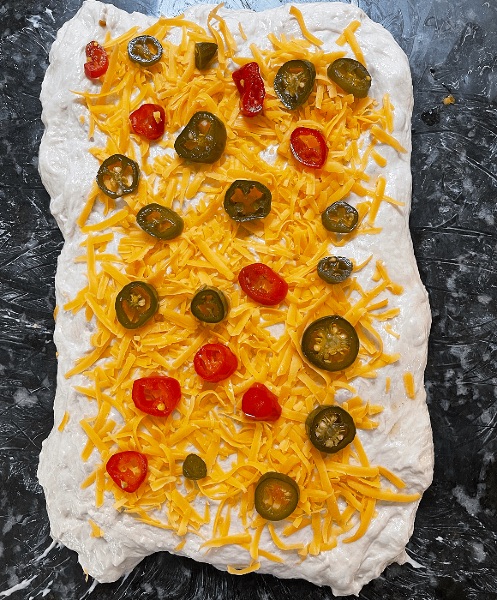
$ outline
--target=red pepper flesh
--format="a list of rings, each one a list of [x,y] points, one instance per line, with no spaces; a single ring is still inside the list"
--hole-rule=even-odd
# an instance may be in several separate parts
[[[163,108],[156,104],[144,104],[131,113],[129,118],[133,132],[150,140],[155,140],[159,138],[164,134],[165,126],[165,112]]]
[[[85,76],[92,79],[98,78],[105,74],[109,66],[109,62],[107,54],[104,48],[96,41],[91,41],[86,46],[85,50],[87,61],[84,65]]]
[[[258,421],[275,421],[281,416],[282,410],[276,395],[271,392],[265,385],[258,383],[254,383],[244,394],[242,398],[242,410],[246,416]]]
[[[265,95],[265,90],[264,83],[260,74],[259,66],[255,61],[247,64],[232,73],[232,77],[241,96],[241,114],[247,117],[253,117],[261,113],[263,109],[263,103]]]

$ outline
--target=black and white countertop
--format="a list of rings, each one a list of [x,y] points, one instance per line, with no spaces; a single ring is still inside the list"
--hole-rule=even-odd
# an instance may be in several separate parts
[[[362,589],[361,600],[489,600],[497,598],[497,166],[497,0],[357,0],[357,4],[392,33],[410,58],[415,94],[413,121],[413,205],[410,224],[421,276],[429,292],[433,318],[426,382],[436,453],[434,481],[421,502],[408,552],[413,564],[389,567],[381,577]],[[329,588],[320,588],[299,580],[283,580],[256,574],[234,577],[190,560],[163,553],[145,559],[128,577],[113,584],[99,585],[85,578],[73,552],[51,543],[43,493],[36,477],[39,450],[53,423],[52,406],[55,390],[56,359],[53,341],[54,271],[63,240],[49,211],[49,199],[37,172],[37,153],[42,131],[39,94],[51,44],[59,27],[76,12],[83,0],[0,0],[0,566],[0,598],[61,600],[210,599],[284,600],[300,597],[316,600],[333,599]],[[177,0],[112,0],[117,7],[149,13],[175,15],[194,2]],[[278,0],[226,0],[226,7],[260,10],[278,5]],[[451,93],[456,103],[447,105],[442,101]]]

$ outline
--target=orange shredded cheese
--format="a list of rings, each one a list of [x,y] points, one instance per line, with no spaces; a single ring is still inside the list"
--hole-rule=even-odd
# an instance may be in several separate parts
[[[89,523],[91,528],[91,534],[90,532],[91,537],[97,538],[104,537],[104,532],[93,520],[89,519]]]
[[[62,432],[67,424],[69,420],[70,416],[68,411],[65,411],[60,423],[58,427],[58,431]]]
[[[403,374],[403,380],[405,389],[407,396],[411,399],[415,399],[416,396],[414,378],[412,372],[407,372]]]
[[[351,413],[358,429],[374,429],[379,408],[359,398],[352,383],[359,377],[375,378],[379,369],[398,360],[398,356],[386,354],[376,325],[399,314],[391,299],[403,291],[377,262],[369,289],[363,289],[353,276],[347,285],[326,287],[312,266],[331,244],[342,245],[347,241],[323,231],[318,215],[331,203],[355,193],[365,199],[357,204],[362,223],[348,239],[379,232],[373,225],[381,202],[401,204],[385,195],[386,177],[380,176],[375,183],[365,171],[370,157],[382,168],[388,163],[375,149],[376,141],[404,151],[392,135],[393,107],[386,96],[380,108],[369,98],[358,101],[325,82],[328,63],[345,52],[323,53],[322,42],[308,31],[301,12],[294,5],[288,10],[300,25],[302,40],[270,35],[271,49],[251,48],[267,80],[289,56],[312,60],[321,82],[302,111],[290,114],[277,102],[268,98],[264,119],[249,121],[239,115],[239,99],[228,68],[228,57],[243,65],[249,58],[236,56],[236,43],[217,7],[210,12],[207,30],[181,18],[162,19],[142,33],[154,34],[163,43],[164,59],[145,72],[125,59],[127,42],[139,32],[136,28],[105,44],[111,60],[99,94],[79,93],[89,112],[90,123],[106,135],[106,147],[91,149],[98,160],[118,151],[139,160],[143,176],[137,191],[123,198],[119,209],[94,186],[77,222],[86,241],[82,246],[88,282],[63,309],[81,312],[96,325],[91,350],[64,375],[68,378],[83,373],[89,381],[76,389],[96,406],[92,417],[80,421],[88,439],[81,458],[86,461],[97,453],[101,459],[82,487],[94,486],[96,507],[103,505],[105,493],[113,493],[115,510],[128,512],[141,521],[186,536],[212,523],[212,537],[201,544],[207,550],[233,544],[247,551],[247,566],[228,566],[229,573],[242,574],[259,569],[261,558],[281,563],[280,555],[259,548],[265,527],[276,551],[297,553],[302,558],[336,547],[338,536],[351,532],[345,541],[352,542],[365,534],[379,502],[412,502],[419,496],[389,491],[384,482],[402,488],[402,480],[379,465],[370,465],[359,434],[351,445],[330,460],[312,448],[305,431],[306,416],[317,403],[333,403],[336,392],[345,389],[351,396],[344,406]],[[142,102],[160,103],[166,111],[167,134],[159,144],[170,149],[175,135],[195,110],[212,110],[225,121],[229,135],[226,152],[216,165],[188,165],[164,152],[151,162],[148,145],[122,125]],[[344,315],[357,329],[361,344],[359,359],[344,373],[317,372],[300,358],[300,333],[311,320],[334,313]],[[301,501],[282,532],[258,517],[254,507],[254,483],[270,468],[294,477],[301,489]],[[260,224],[236,224],[221,209],[227,182],[249,176],[270,186],[273,191],[272,213]],[[158,373],[177,377],[184,395],[176,414],[163,421],[140,413],[129,400],[134,378]],[[254,251],[291,285],[284,308],[254,306],[235,285],[240,268],[254,261]],[[150,323],[137,331],[125,331],[115,319],[114,297],[125,284],[138,279],[154,284],[160,299],[160,311]],[[194,353],[209,340],[228,344],[239,358],[239,370],[228,380],[207,391],[191,371]],[[330,153],[320,176],[287,167],[293,165],[288,139],[295,124],[323,129]],[[152,239],[134,225],[135,212],[153,200],[184,212],[185,230],[181,236],[166,243]],[[104,464],[111,454],[120,449],[136,449],[148,455],[148,480],[132,495],[117,488],[107,475]],[[279,395],[283,417],[271,425],[251,422],[239,410],[240,395],[255,381],[263,381]],[[231,305],[229,319],[210,329],[198,324],[189,311],[191,296],[202,285],[217,286],[228,294]],[[218,45],[218,66],[199,77],[192,76],[192,44],[197,40],[214,39]],[[178,487],[182,461],[193,448],[205,458],[210,476],[195,486]],[[348,43],[358,60],[365,61],[354,33],[361,24],[354,20],[336,41],[340,45]],[[181,41],[175,46],[166,37],[174,27],[182,27]],[[260,153],[269,146],[277,148],[272,162],[266,162]],[[104,217],[88,224],[94,206],[102,206]],[[306,532],[305,542],[289,540],[296,531]],[[365,150],[360,140],[368,131],[373,140]],[[233,527],[233,512],[243,527],[242,533]],[[270,331],[273,325],[285,330],[278,338]],[[162,521],[151,515],[160,508],[165,515]],[[355,268],[367,269],[371,256]],[[232,468],[220,468],[229,459]],[[113,242],[118,251],[106,249]],[[184,548],[184,539],[175,548]]]

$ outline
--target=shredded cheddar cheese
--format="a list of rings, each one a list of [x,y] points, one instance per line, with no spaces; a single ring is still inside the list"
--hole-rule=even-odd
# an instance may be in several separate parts
[[[279,64],[294,57],[312,61],[317,71],[317,88],[306,105],[290,115],[270,93],[263,118],[248,121],[239,115],[239,96],[232,82],[228,58],[241,65],[251,58],[237,56],[235,40],[215,7],[209,15],[208,31],[181,18],[163,19],[141,33],[158,36],[164,48],[163,60],[145,71],[127,61],[126,43],[139,32],[136,28],[105,44],[111,60],[99,94],[79,93],[90,115],[90,134],[95,126],[106,136],[106,146],[91,150],[98,160],[118,151],[138,161],[143,174],[137,192],[124,197],[119,209],[94,186],[77,222],[86,239],[83,248],[88,282],[63,308],[94,321],[93,349],[65,374],[67,378],[83,373],[88,383],[76,388],[92,405],[92,416],[79,422],[87,437],[81,460],[100,457],[83,487],[94,486],[96,507],[101,506],[107,493],[113,494],[115,510],[126,511],[143,522],[174,531],[180,537],[196,532],[205,550],[235,544],[247,551],[247,564],[227,567],[230,573],[243,574],[259,569],[261,558],[281,563],[281,557],[258,546],[266,526],[275,550],[298,553],[301,558],[334,548],[344,533],[349,544],[363,536],[374,516],[377,502],[413,502],[419,496],[395,491],[384,486],[405,487],[401,479],[380,465],[370,465],[359,435],[345,450],[326,458],[311,445],[304,428],[307,415],[318,404],[333,404],[337,393],[345,389],[349,396],[342,406],[350,412],[358,429],[374,429],[381,408],[359,398],[352,383],[359,377],[375,378],[379,369],[398,360],[398,355],[385,353],[377,325],[396,317],[399,309],[389,303],[403,289],[391,280],[384,266],[377,261],[369,290],[361,287],[354,276],[344,285],[326,287],[311,267],[332,243],[339,247],[347,241],[322,229],[319,216],[328,205],[353,193],[365,199],[357,204],[361,224],[348,239],[379,232],[374,223],[382,202],[400,204],[385,194],[387,179],[381,176],[373,182],[365,171],[370,158],[383,168],[387,163],[376,147],[377,142],[405,151],[393,136],[393,107],[386,96],[380,108],[369,98],[358,100],[341,92],[325,77],[328,63],[346,52],[325,53],[321,41],[309,32],[300,11],[293,5],[289,10],[299,24],[303,39],[269,36],[272,49],[251,48],[269,87]],[[341,314],[355,326],[361,343],[359,358],[345,373],[321,372],[301,360],[300,337],[307,324],[325,314]],[[225,155],[214,165],[187,165],[171,152],[175,135],[197,109],[213,111],[227,124],[228,140]],[[267,523],[254,510],[254,483],[269,469],[293,476],[301,490],[301,501],[282,531]],[[258,179],[273,189],[272,213],[261,223],[236,224],[222,211],[222,199],[229,183],[237,178]],[[133,379],[157,373],[177,377],[184,396],[174,415],[163,421],[140,412],[130,399]],[[283,276],[291,288],[285,305],[276,309],[252,304],[236,286],[238,271],[259,258]],[[114,297],[125,284],[139,279],[153,284],[161,300],[157,317],[140,329],[126,332],[115,319]],[[241,361],[231,380],[206,389],[191,367],[194,353],[209,340],[228,344]],[[293,168],[288,136],[296,124],[322,129],[330,154],[320,176]],[[186,228],[181,236],[166,243],[153,239],[134,225],[135,212],[152,201],[183,212]],[[135,449],[148,456],[148,480],[133,494],[124,493],[106,476],[105,463],[114,452],[127,449]],[[143,102],[161,103],[166,112],[167,131],[156,159],[151,161],[149,143],[122,125]],[[218,286],[231,299],[230,318],[214,327],[200,326],[188,311],[192,294],[202,285]],[[255,381],[263,382],[278,394],[284,415],[274,423],[253,423],[240,412],[240,396]],[[214,38],[219,47],[218,64],[198,77],[192,69],[193,43]],[[193,487],[181,477],[181,463],[191,450],[203,455],[210,475]],[[365,62],[355,34],[361,23],[354,20],[336,41],[339,46],[347,43],[359,61]],[[183,34],[175,46],[167,35],[178,26]],[[242,533],[232,528],[232,514],[244,525]],[[293,541],[292,534],[306,532],[306,541]],[[99,220],[87,221],[96,208],[103,214]],[[261,153],[267,148],[276,149],[267,161]],[[367,269],[372,256],[354,269]],[[211,526],[209,539],[204,538],[206,524]],[[93,536],[100,528],[90,521]],[[363,140],[368,131],[371,139],[368,147]]]

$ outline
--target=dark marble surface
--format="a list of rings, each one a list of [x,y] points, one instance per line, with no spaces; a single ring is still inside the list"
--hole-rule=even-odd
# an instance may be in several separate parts
[[[364,600],[489,600],[497,597],[497,401],[497,270],[495,266],[497,201],[497,3],[493,0],[358,0],[359,6],[393,33],[410,58],[414,84],[413,157],[414,192],[411,228],[421,274],[429,292],[433,315],[426,382],[436,450],[435,481],[422,500],[408,552],[420,566],[390,566],[381,577],[364,588],[360,596]],[[35,476],[41,443],[51,429],[56,365],[52,337],[53,277],[62,239],[48,209],[49,199],[37,174],[37,149],[42,133],[38,95],[55,31],[76,12],[82,0],[2,0],[0,7],[0,279],[0,598],[61,600],[92,599],[283,599],[304,596],[312,600],[333,598],[331,592],[300,581],[283,581],[255,574],[236,578],[191,561],[163,553],[146,559],[129,577],[114,584],[96,585],[85,579],[73,552],[51,545],[42,491]],[[118,7],[152,13],[178,14],[192,0],[114,0]],[[227,0],[227,7],[261,9],[279,4],[276,0]],[[457,103],[445,107],[442,101],[451,92]]]

